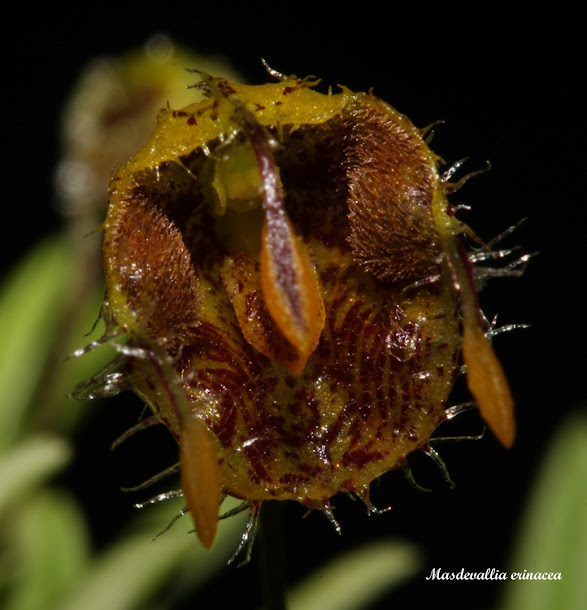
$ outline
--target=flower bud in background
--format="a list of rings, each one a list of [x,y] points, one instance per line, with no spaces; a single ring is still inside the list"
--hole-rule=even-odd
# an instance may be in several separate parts
[[[158,112],[168,106],[181,107],[202,97],[200,93],[188,89],[194,78],[185,70],[197,66],[229,78],[235,78],[235,72],[219,58],[201,57],[187,49],[179,47],[166,35],[156,34],[149,39],[143,47],[120,57],[100,57],[93,60],[84,69],[63,113],[62,124],[62,142],[63,156],[56,173],[56,186],[66,217],[90,215],[94,223],[92,230],[102,221],[107,199],[108,185],[112,171],[118,165],[126,162],[148,139],[155,127]]]

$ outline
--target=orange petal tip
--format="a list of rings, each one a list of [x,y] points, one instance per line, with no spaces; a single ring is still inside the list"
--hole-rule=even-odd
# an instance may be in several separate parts
[[[217,458],[215,450],[205,426],[200,419],[188,417],[183,423],[180,441],[180,456],[182,487],[185,499],[194,521],[197,534],[203,545],[209,550],[212,546],[216,535],[218,520],[218,510],[220,502],[220,489]]]

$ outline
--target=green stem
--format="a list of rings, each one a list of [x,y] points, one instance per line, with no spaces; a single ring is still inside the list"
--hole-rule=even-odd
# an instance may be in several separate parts
[[[264,501],[261,507],[260,516],[260,530],[258,539],[259,555],[259,567],[262,591],[262,610],[286,610],[285,575],[285,552],[283,534],[283,517],[281,503],[276,501]]]

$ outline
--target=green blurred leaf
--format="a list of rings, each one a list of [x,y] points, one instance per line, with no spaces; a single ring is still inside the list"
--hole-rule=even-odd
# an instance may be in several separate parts
[[[421,565],[421,558],[415,546],[404,542],[390,540],[373,543],[357,549],[316,570],[309,578],[295,588],[288,597],[288,610],[354,610],[363,608],[387,591],[415,574]]]
[[[233,551],[242,532],[244,515],[228,519],[220,523],[217,540],[212,550],[207,552],[194,535],[187,535],[188,531],[193,529],[191,518],[186,516],[176,523],[171,529],[152,541],[153,535],[161,531],[170,518],[185,505],[181,499],[177,501],[169,501],[142,510],[149,512],[148,519],[140,518],[141,528],[121,540],[94,562],[86,578],[67,602],[54,608],[61,610],[128,610],[141,608],[177,570],[191,570],[191,587],[195,588],[202,583],[214,572],[222,568]]]
[[[30,496],[14,515],[11,534],[13,553],[15,561],[14,572],[15,576],[4,610],[43,610],[53,608],[84,572],[87,564],[88,548],[85,526],[79,509],[71,499],[63,493],[52,491],[43,491]]]
[[[39,437],[30,439],[19,444],[15,448],[0,455],[0,514],[10,505],[21,501],[22,497],[32,491],[49,477],[62,469],[67,463],[71,456],[71,451],[67,442],[59,438],[53,437]]]
[[[79,303],[75,319],[68,329],[68,335],[63,342],[61,354],[52,378],[51,399],[43,408],[43,413],[37,413],[38,424],[45,428],[57,429],[65,433],[71,432],[75,425],[99,402],[89,400],[83,401],[75,400],[69,397],[79,382],[90,378],[101,370],[117,356],[116,352],[110,345],[104,345],[79,357],[67,358],[77,350],[100,338],[104,332],[104,325],[101,320],[92,328],[99,313],[104,294],[102,288],[86,296],[84,302]]]
[[[71,256],[65,239],[53,237],[36,246],[5,281],[0,292],[0,335],[2,339],[2,348],[0,352],[0,384],[3,394],[0,406],[0,453],[18,437],[24,417],[36,389],[37,383],[44,366],[62,309],[60,305],[70,277],[72,266]]]
[[[587,607],[587,418],[584,411],[569,418],[558,431],[545,459],[523,520],[509,574],[516,572],[560,572],[563,580],[508,580],[502,610],[582,610]]]

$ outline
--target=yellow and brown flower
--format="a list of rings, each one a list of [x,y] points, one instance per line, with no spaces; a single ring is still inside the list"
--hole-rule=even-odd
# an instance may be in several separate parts
[[[411,122],[377,97],[344,89],[334,95],[315,92],[316,82],[291,76],[263,86],[246,86],[202,74],[207,99],[181,110],[162,110],[152,140],[112,177],[103,248],[107,287],[103,310],[108,338],[124,335],[120,361],[78,389],[80,394],[131,389],[148,403],[157,421],[166,424],[180,444],[183,491],[204,545],[213,544],[220,498],[228,494],[245,500],[254,514],[265,499],[289,499],[329,512],[329,499],[340,490],[354,493],[368,502],[370,482],[402,464],[409,453],[426,446],[437,425],[446,418],[447,400],[464,358],[470,387],[483,417],[503,444],[510,447],[514,437],[513,407],[506,380],[487,339],[476,296],[472,264],[459,236],[470,229],[457,220],[446,196],[450,187],[438,172],[439,161]]]

